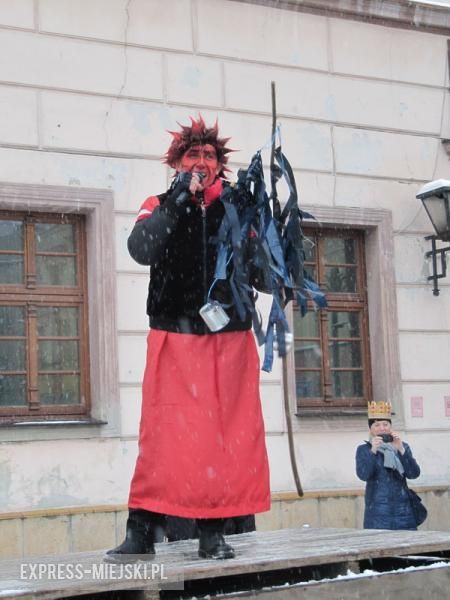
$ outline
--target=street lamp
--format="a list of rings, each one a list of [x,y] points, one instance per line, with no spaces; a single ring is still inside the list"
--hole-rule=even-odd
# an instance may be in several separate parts
[[[432,250],[427,252],[425,256],[432,259],[432,274],[427,279],[433,281],[433,295],[438,296],[440,291],[436,283],[438,279],[446,277],[447,272],[446,253],[450,251],[450,246],[439,248],[436,245],[436,240],[446,241],[450,241],[450,181],[441,179],[425,184],[416,195],[422,202],[436,232],[436,235],[425,236],[425,240],[431,240]],[[437,262],[438,254],[440,258],[441,270],[438,274]]]

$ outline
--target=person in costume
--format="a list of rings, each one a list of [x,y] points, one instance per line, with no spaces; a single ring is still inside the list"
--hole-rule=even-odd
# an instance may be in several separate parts
[[[411,449],[407,443],[403,442],[398,432],[392,430],[391,417],[391,405],[387,402],[371,402],[368,406],[368,419],[370,439],[358,447],[356,453],[356,473],[361,480],[366,482],[365,497],[364,528],[397,530],[398,529],[413,530],[417,529],[416,521],[410,499],[406,479],[414,479],[420,476],[420,468],[413,456]]]
[[[176,171],[169,191],[144,200],[128,242],[129,255],[139,264],[151,266],[147,304],[150,326],[147,342],[147,356],[142,388],[142,407],[139,437],[139,452],[129,494],[129,514],[124,542],[107,554],[117,557],[132,554],[152,554],[167,516],[196,519],[199,535],[199,556],[208,558],[222,559],[234,557],[234,549],[223,539],[225,519],[258,513],[270,509],[269,476],[264,427],[259,394],[259,359],[252,330],[252,318],[248,309],[243,320],[234,305],[230,282],[226,280],[215,281],[217,250],[216,239],[225,211],[221,197],[230,185],[226,179],[229,138],[220,138],[217,122],[209,128],[201,116],[177,132],[170,132],[174,138],[163,160]],[[224,306],[229,322],[220,330],[212,332],[198,311],[211,299]],[[251,262],[252,242],[250,235],[243,253],[249,259],[244,266],[251,284],[248,290],[249,305],[254,306],[254,294],[251,286],[259,286],[258,273]]]

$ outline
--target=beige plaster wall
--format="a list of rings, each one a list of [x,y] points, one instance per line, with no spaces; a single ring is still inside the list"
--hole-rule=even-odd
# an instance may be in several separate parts
[[[55,555],[71,552],[84,552],[112,548],[123,540],[127,515],[126,506],[101,506],[79,507],[69,509],[52,509],[0,515],[0,559],[28,557],[41,555]],[[275,494],[272,500],[271,511],[256,516],[256,529],[260,531],[302,527],[325,528],[363,528],[364,498],[362,491],[337,491],[339,492],[307,493],[301,500],[294,494]],[[437,531],[450,531],[450,506],[447,489],[436,487],[418,490],[429,513],[427,520],[420,526],[420,530]]]
[[[171,175],[159,160],[170,140],[166,131],[199,111],[210,121],[218,117],[222,131],[233,138],[233,169],[246,165],[253,152],[268,141],[270,129],[270,80],[275,80],[284,149],[294,167],[302,203],[315,207],[381,209],[392,213],[398,328],[401,391],[397,425],[411,443],[423,470],[419,483],[449,485],[450,418],[444,414],[444,397],[450,395],[450,284],[443,280],[440,298],[434,298],[425,277],[429,274],[424,238],[431,226],[414,195],[423,183],[435,178],[450,178],[450,164],[440,139],[450,137],[446,36],[225,0],[171,0],[170,6],[157,0],[91,0],[82,11],[78,0],[22,0],[0,3],[0,45],[8,59],[0,61],[0,182],[110,189],[114,194],[114,207],[117,331],[120,428],[106,439],[91,433],[87,441],[68,428],[67,439],[35,441],[32,428],[23,441],[0,446],[0,512],[45,507],[125,503],[135,457],[147,323],[145,315],[147,272],[129,259],[125,243],[141,201],[151,193],[163,191]],[[354,474],[354,450],[366,434],[365,419],[313,421],[299,424],[296,445],[304,489],[362,489]],[[262,374],[261,387],[274,491],[292,490],[283,411],[280,363],[275,364],[272,374]],[[423,396],[424,418],[411,417],[410,397]]]

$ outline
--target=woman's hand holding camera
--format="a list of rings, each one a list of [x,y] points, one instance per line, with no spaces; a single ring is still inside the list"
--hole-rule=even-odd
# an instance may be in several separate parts
[[[375,435],[377,436],[372,437],[371,442],[371,449],[372,453],[376,454],[381,444],[386,443],[391,443],[393,447],[397,450],[402,454],[406,451],[405,450],[401,439],[399,433],[395,431],[391,431],[390,435],[392,439],[388,441],[388,440],[385,441],[382,436],[386,434]]]
[[[382,438],[379,436],[375,436],[371,438],[371,452],[375,454],[376,454],[380,446],[380,445],[384,443]]]
[[[391,431],[391,433],[394,439],[393,438],[392,446],[402,454],[406,451],[404,447],[401,439],[399,433],[395,431]]]

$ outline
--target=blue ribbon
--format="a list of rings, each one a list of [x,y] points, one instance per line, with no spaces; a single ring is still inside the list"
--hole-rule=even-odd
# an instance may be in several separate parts
[[[303,218],[313,218],[310,214],[301,211],[298,206],[298,197],[292,168],[279,147],[274,154],[279,167],[272,174],[272,182],[283,176],[291,193],[279,219],[274,219],[266,189],[260,150],[254,155],[248,169],[239,171],[236,185],[225,189],[221,199],[226,211],[216,239],[217,249],[217,258],[214,281],[210,289],[209,296],[217,280],[228,280],[235,308],[241,319],[245,320],[246,314],[251,312],[254,329],[259,344],[265,346],[262,370],[270,372],[273,365],[273,342],[276,334],[279,357],[286,356],[285,334],[290,329],[283,309],[291,299],[296,298],[302,316],[306,315],[310,298],[319,309],[326,308],[327,303],[325,295],[314,282],[304,275],[304,264],[303,235],[301,224]],[[245,265],[243,253],[251,231],[253,236],[252,241],[257,247],[253,265],[262,275],[265,286],[269,288],[272,295],[272,303],[265,336],[254,305],[255,298],[249,280],[250,265]],[[231,273],[229,266],[232,259]]]

